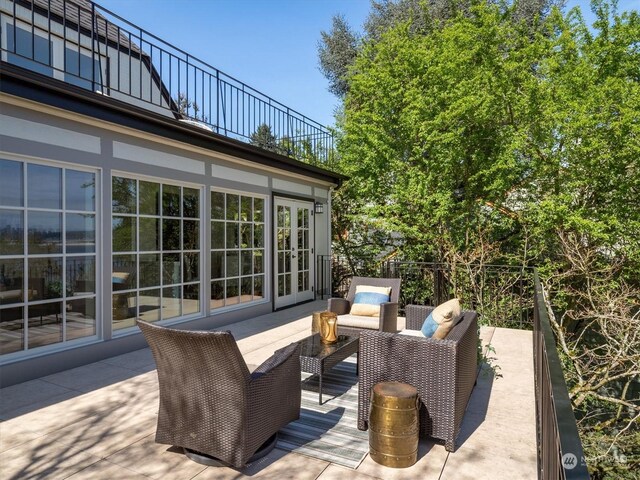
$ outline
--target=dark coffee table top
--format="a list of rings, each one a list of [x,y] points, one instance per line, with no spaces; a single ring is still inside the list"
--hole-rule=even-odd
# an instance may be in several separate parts
[[[327,358],[346,347],[358,342],[359,338],[358,336],[339,335],[337,341],[332,344],[323,344],[319,334],[314,334],[299,341],[301,348],[300,356],[311,358],[322,359]]]

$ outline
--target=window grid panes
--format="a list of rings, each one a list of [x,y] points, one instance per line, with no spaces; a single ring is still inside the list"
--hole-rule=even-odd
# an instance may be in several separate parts
[[[97,172],[29,162],[0,159],[0,354],[4,355],[97,335],[96,288],[96,214]]]
[[[211,309],[258,301],[264,299],[265,252],[265,198],[247,194],[223,192],[213,190],[211,194],[211,294],[210,305]]]
[[[201,189],[162,182],[118,176],[112,178],[112,317],[114,330],[132,327],[137,317],[151,322],[176,318],[198,313],[201,309],[200,278],[200,203]]]

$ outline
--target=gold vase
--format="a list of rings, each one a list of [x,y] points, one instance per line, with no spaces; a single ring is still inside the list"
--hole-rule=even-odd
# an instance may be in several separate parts
[[[326,312],[322,311],[312,312],[312,323],[311,332],[312,334],[319,333],[320,333],[321,328],[321,315]]]
[[[332,312],[323,312],[320,316],[320,333],[321,341],[326,344],[331,344],[336,342],[338,337],[337,332],[337,315]]]

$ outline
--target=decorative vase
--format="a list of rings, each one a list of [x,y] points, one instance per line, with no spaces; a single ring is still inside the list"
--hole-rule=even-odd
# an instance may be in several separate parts
[[[331,344],[336,342],[338,337],[337,332],[337,315],[332,312],[325,312],[320,315],[321,322],[320,323],[320,333],[321,341],[326,344]]]
[[[312,312],[312,323],[311,332],[312,334],[319,333],[320,333],[321,328],[320,328],[322,320],[321,319],[321,315],[326,312],[322,311]]]

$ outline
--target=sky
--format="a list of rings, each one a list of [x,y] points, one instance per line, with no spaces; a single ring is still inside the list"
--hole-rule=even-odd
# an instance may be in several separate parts
[[[370,10],[370,0],[97,0],[98,4],[169,43],[325,126],[334,125],[333,115],[340,101],[327,90],[328,82],[319,70],[317,50],[322,31],[330,31],[332,16],[341,13],[355,30],[360,30]],[[567,0],[567,7],[580,6],[588,23],[593,19],[589,6],[589,0]],[[619,0],[618,10],[640,9],[640,0]]]

